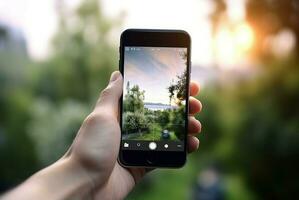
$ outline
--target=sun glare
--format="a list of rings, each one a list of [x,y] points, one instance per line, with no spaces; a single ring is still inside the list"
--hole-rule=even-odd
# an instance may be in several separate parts
[[[237,27],[234,34],[235,36],[235,41],[238,49],[245,51],[249,50],[251,47],[253,43],[253,32],[250,26],[244,23],[238,26]]]
[[[230,28],[227,26],[223,26],[218,32],[215,37],[215,48],[216,58],[218,63],[223,65],[230,66],[237,64],[242,58],[246,57],[246,55],[252,46],[254,41],[254,35],[252,29],[247,23],[243,22],[239,24],[238,24],[232,28]]]

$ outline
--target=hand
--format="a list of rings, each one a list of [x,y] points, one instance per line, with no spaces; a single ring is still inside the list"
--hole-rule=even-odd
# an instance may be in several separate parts
[[[123,85],[123,80],[121,74],[118,72],[114,72],[107,88],[103,90],[93,112],[86,118],[74,142],[66,156],[76,160],[76,161],[86,172],[91,174],[90,177],[96,188],[94,195],[95,199],[121,199],[126,196],[140,179],[144,176],[147,171],[145,168],[125,168],[119,165],[117,161],[121,136],[118,119],[119,103],[119,99],[122,93]],[[202,130],[200,122],[195,119],[194,115],[201,111],[201,102],[191,96],[189,102],[190,108],[189,124],[188,129],[189,129],[188,142],[188,151],[191,152],[197,149],[199,145],[199,141],[194,135]],[[190,83],[190,95],[193,96],[197,95],[199,91],[199,86],[195,83]]]
[[[148,170],[144,168],[124,168],[118,164],[117,159],[120,142],[120,129],[118,119],[119,103],[119,99],[122,93],[123,81],[121,74],[118,72],[114,72],[111,77],[109,84],[102,92],[98,101],[93,111],[84,121],[72,145],[65,155],[55,163],[35,174],[22,184],[3,196],[3,200],[18,199],[86,199],[91,196],[91,199],[121,199],[125,198],[135,185],[145,175]],[[196,99],[190,96],[189,109],[190,112],[188,130],[189,128],[188,141],[188,153],[198,149],[199,141],[194,135],[201,131],[201,124],[192,116],[201,111],[201,103]],[[190,92],[191,96],[195,96],[199,91],[199,86],[194,83],[190,83]]]

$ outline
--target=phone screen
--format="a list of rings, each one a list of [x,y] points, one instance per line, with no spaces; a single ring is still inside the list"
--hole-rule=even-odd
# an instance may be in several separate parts
[[[184,151],[186,128],[186,101],[187,89],[186,85],[187,79],[187,48],[179,47],[154,47],[132,46],[124,46],[124,64],[123,71],[124,81],[122,102],[123,100],[122,113],[122,133],[121,150],[158,151]]]

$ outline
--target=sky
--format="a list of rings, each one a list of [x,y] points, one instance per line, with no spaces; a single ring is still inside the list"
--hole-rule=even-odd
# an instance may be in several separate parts
[[[130,83],[130,87],[137,84],[140,88],[140,89],[145,91],[145,102],[169,104],[169,94],[167,89],[170,85],[173,80],[175,81],[177,80],[176,76],[182,74],[186,68],[185,61],[182,56],[186,48],[168,48],[162,47],[158,48],[146,47],[132,47],[130,48],[125,48],[124,69],[124,91],[126,91],[126,87],[128,80]]]
[[[151,0],[147,1],[137,0],[102,0],[102,9],[105,15],[112,19],[120,18],[123,20],[121,27],[114,31],[112,35],[112,40],[117,49],[119,41],[119,36],[124,29],[129,28],[156,28],[179,29],[183,29],[190,33],[192,40],[192,49],[191,54],[193,65],[210,66],[214,60],[212,47],[211,26],[209,19],[209,15],[213,9],[213,4],[207,0]],[[51,51],[51,39],[57,30],[57,22],[56,3],[63,0],[2,0],[0,3],[0,21],[4,21],[22,30],[27,40],[29,55],[36,60],[41,60],[47,57]],[[220,38],[219,45],[221,49],[220,53],[223,54],[220,58],[222,63],[235,59],[233,50],[230,44],[234,37],[225,33]],[[227,0],[228,6],[228,15],[233,22],[244,19],[244,0],[232,1],[234,0]],[[76,7],[82,0],[64,0],[65,4],[71,9]],[[227,48],[222,46],[227,45]],[[232,59],[228,60],[227,57]]]
[[[123,20],[123,25],[118,29],[114,35],[114,41],[117,45],[119,41],[119,35],[121,31],[127,28],[167,28],[184,29],[192,34],[192,39],[194,43],[198,43],[199,45],[194,45],[193,50],[194,54],[201,55],[196,57],[194,62],[205,63],[209,62],[211,55],[209,55],[209,45],[206,41],[210,36],[207,19],[205,19],[211,6],[206,1],[188,0],[190,1],[176,0],[153,0],[149,1],[131,0],[102,0],[102,7],[105,14],[113,19],[119,17],[121,13],[125,13]],[[55,33],[57,29],[57,17],[55,9],[55,0],[12,0],[6,1],[0,1],[0,20],[5,21],[12,25],[21,29],[24,33],[27,39],[29,53],[32,58],[39,60],[45,58],[49,55],[51,38]],[[81,0],[64,0],[69,7],[75,7]]]

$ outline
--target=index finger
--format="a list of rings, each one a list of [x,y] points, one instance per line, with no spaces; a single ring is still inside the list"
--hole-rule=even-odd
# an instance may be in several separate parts
[[[200,87],[199,84],[193,81],[191,81],[190,84],[189,88],[190,86],[190,96],[194,96],[198,95],[199,91],[200,91]]]

